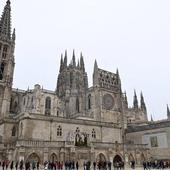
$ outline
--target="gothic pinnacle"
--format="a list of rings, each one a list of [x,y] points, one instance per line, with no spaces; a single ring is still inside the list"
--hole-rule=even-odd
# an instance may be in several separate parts
[[[85,72],[85,70],[84,61],[83,56],[81,52],[80,59],[80,67],[83,72]]]
[[[73,50],[72,63],[74,67],[76,66],[75,55],[75,51]]]
[[[143,95],[142,91],[141,94],[141,101],[140,99],[141,109],[142,109],[146,111],[146,107]]]
[[[170,112],[168,104],[167,105],[167,115],[168,119],[170,116]]]
[[[135,109],[138,109],[138,101],[136,93],[136,90],[134,90],[134,94],[133,105]]]
[[[62,72],[63,68],[63,54],[61,54],[60,67],[60,74]]]
[[[14,42],[16,38],[15,29],[15,28],[13,30],[12,39]]]
[[[65,52],[64,63],[64,67],[67,67],[67,50],[65,50]]]

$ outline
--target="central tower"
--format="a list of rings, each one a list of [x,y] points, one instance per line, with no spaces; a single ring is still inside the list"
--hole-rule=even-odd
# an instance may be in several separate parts
[[[63,55],[61,55],[60,69],[58,77],[56,92],[59,97],[65,102],[65,111],[66,117],[71,117],[82,116],[86,114],[86,96],[88,88],[88,81],[87,74],[85,71],[84,60],[81,52],[80,59],[80,61],[79,59],[76,65],[75,52],[73,51],[72,59],[69,65],[67,65],[67,51],[65,51],[65,55],[63,60]]]

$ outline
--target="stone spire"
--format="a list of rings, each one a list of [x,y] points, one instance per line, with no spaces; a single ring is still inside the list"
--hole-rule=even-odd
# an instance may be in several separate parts
[[[83,72],[85,72],[85,70],[84,61],[83,56],[81,52],[80,59],[80,67]]]
[[[75,68],[76,66],[75,55],[75,51],[73,50],[72,63]]]
[[[170,117],[170,112],[168,104],[167,106],[167,114],[168,120]]]
[[[119,74],[119,71],[118,68],[116,72],[117,76],[117,83],[120,84],[121,84],[121,82]]]
[[[15,31],[15,27],[13,30],[12,37],[12,39],[15,43],[16,36]]]
[[[125,90],[124,95],[124,102],[127,109],[128,107],[128,102],[126,92]]]
[[[67,66],[67,50],[65,50],[64,63],[64,68],[68,67]]]
[[[78,70],[80,67],[80,63],[78,58],[77,65]]]
[[[98,76],[98,67],[96,59],[94,65],[93,78],[93,86],[95,86],[99,85]]]
[[[143,95],[142,91],[141,94],[141,101],[140,99],[141,109],[145,111],[146,111],[146,107]]]
[[[136,109],[138,109],[138,101],[135,89],[134,91],[134,95],[133,102],[133,107]]]
[[[10,0],[7,0],[6,4],[4,8],[4,10],[1,17],[0,22],[0,37],[2,37],[8,40],[11,40],[11,13]]]
[[[63,54],[61,54],[60,67],[60,74],[62,72],[64,64],[63,59]]]

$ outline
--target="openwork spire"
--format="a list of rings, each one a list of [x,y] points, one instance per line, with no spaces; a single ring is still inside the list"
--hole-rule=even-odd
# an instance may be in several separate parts
[[[145,110],[146,112],[146,107],[143,95],[142,91],[141,93],[141,101],[140,99],[141,105],[141,109]]]
[[[4,10],[1,17],[0,22],[0,36],[8,39],[9,41],[11,38],[11,11],[10,0],[7,0],[6,4],[4,8]]]
[[[167,117],[170,118],[170,112],[168,104],[167,107]]]
[[[133,105],[135,109],[138,109],[138,101],[135,89],[134,91],[134,94]]]
[[[85,68],[84,61],[82,53],[80,55],[80,66],[82,71],[85,72]]]

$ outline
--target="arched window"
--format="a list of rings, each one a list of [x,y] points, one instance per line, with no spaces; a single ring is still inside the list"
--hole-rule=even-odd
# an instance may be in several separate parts
[[[49,97],[47,97],[45,101],[45,115],[50,115],[51,113],[51,98]]]
[[[4,60],[7,56],[8,50],[8,46],[4,46],[3,48],[3,52],[2,57]]]
[[[89,94],[88,97],[88,109],[91,109],[91,94]]]
[[[60,125],[59,125],[57,129],[57,136],[62,136],[62,129]]]
[[[80,130],[78,126],[76,129],[76,134],[79,134],[80,132]]]
[[[94,129],[92,131],[92,138],[95,139],[96,139],[96,133]]]
[[[57,109],[57,118],[59,115],[59,111]]]
[[[5,65],[3,62],[0,66],[0,80],[4,79],[3,78],[3,76]]]
[[[17,113],[18,111],[18,104],[15,100],[14,105],[14,112]]]
[[[16,136],[16,129],[15,125],[12,129],[12,135],[13,137]]]
[[[79,100],[77,96],[76,103],[76,110],[79,114],[80,110],[79,105]]]
[[[25,107],[25,101],[26,99],[24,97],[23,104]]]

